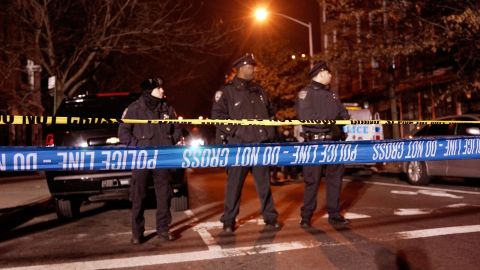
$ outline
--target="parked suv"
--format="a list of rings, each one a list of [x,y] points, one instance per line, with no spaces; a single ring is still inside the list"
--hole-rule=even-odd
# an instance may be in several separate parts
[[[89,200],[90,202],[128,199],[131,176],[131,171],[100,171],[47,171],[46,176],[49,189],[55,201],[57,216],[62,219],[77,218],[82,202]],[[103,146],[119,146],[119,140],[117,136],[118,124],[78,125],[57,124],[57,125],[47,127],[45,139],[46,146],[96,147]],[[138,94],[125,93],[103,93],[95,95],[84,95],[64,100],[57,111],[57,116],[121,118],[122,113],[127,106],[138,98]],[[172,208],[176,211],[186,210],[188,206],[188,192],[187,177],[184,169],[172,169],[173,176],[171,184],[174,195],[172,202]],[[153,180],[148,191],[153,193]]]
[[[408,182],[413,185],[428,185],[432,176],[460,177],[469,178],[480,178],[479,159],[463,159],[461,160],[447,160],[425,161],[411,161],[403,163],[403,172],[406,174]],[[458,136],[480,136],[480,124],[476,123],[450,123],[452,124],[432,125],[433,124],[426,125],[417,131],[412,137],[435,137]],[[448,116],[436,119],[442,121],[456,120],[457,121],[480,121],[480,114],[467,114],[463,115]]]

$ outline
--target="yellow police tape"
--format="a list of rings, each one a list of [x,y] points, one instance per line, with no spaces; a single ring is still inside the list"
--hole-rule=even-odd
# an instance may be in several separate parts
[[[318,124],[330,125],[334,124],[339,125],[368,125],[373,124],[390,125],[397,124],[401,125],[410,124],[416,125],[435,124],[449,124],[453,123],[476,124],[480,124],[480,121],[466,120],[439,121],[437,120],[282,120],[240,119],[236,120],[226,119],[160,119],[150,120],[128,119],[124,119],[93,117],[88,117],[36,116],[17,116],[0,114],[0,125],[10,124],[17,125],[42,124],[46,125],[57,124],[91,125],[98,124],[114,124],[118,123],[135,124],[182,124],[205,125],[247,125],[270,126],[301,125],[320,125]]]

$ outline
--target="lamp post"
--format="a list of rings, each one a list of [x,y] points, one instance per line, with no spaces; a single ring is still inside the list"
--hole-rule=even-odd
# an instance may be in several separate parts
[[[281,13],[273,12],[269,12],[264,8],[257,8],[255,11],[255,17],[258,21],[262,21],[266,20],[269,14],[271,14],[279,16],[287,19],[308,28],[309,45],[310,67],[314,66],[313,65],[313,41],[312,24],[309,22],[304,22],[294,18]]]

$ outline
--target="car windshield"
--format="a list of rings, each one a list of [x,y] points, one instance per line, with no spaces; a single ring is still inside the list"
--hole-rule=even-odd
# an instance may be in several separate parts
[[[442,125],[433,124],[435,125],[429,124],[418,131],[415,135],[416,136],[442,136],[453,135],[452,131],[453,132],[451,124],[450,125],[446,125],[440,124]]]

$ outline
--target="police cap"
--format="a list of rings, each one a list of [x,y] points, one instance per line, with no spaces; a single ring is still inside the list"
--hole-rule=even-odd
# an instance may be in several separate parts
[[[143,91],[150,91],[158,87],[161,87],[163,84],[163,79],[158,77],[156,78],[149,78],[141,82],[140,86]]]
[[[331,71],[326,62],[324,61],[320,61],[314,64],[314,65],[309,72],[309,76],[312,78],[316,76],[320,71],[324,71],[325,70],[330,72]]]
[[[245,55],[234,61],[232,65],[234,68],[238,68],[244,65],[256,65],[256,62],[252,53],[246,53]]]

